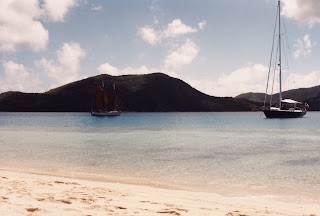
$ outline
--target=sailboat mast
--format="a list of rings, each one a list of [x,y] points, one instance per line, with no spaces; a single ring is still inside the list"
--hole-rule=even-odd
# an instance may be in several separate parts
[[[280,0],[278,1],[279,15],[279,80],[280,84],[279,99],[279,105],[281,109],[282,97],[282,76],[281,59],[281,9]]]

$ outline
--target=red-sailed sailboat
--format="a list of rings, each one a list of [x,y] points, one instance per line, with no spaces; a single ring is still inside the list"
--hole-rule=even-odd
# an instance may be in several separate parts
[[[98,116],[119,116],[121,112],[120,112],[116,110],[115,101],[115,93],[114,95],[115,89],[115,85],[113,85],[113,90],[112,90],[108,88],[104,88],[104,84],[102,81],[102,87],[98,85],[96,85],[96,96],[94,106],[93,106],[91,111],[91,115]]]

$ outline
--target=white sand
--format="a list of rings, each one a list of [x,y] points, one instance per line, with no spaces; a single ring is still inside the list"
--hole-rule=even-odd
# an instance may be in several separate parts
[[[102,182],[50,176],[0,170],[0,216],[28,215],[61,215],[65,216],[74,215],[78,216],[115,215],[190,215],[237,216],[260,216],[264,215],[273,216],[281,215],[294,216],[312,216],[316,215],[320,216],[320,201],[317,203],[290,203],[278,201],[271,197],[225,197],[217,194],[192,192],[177,190],[172,190],[155,188],[148,186],[143,186],[124,184]]]

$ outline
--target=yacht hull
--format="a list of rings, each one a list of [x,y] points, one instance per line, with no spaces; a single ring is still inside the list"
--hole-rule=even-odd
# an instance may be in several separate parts
[[[96,116],[102,116],[100,117],[107,116],[111,117],[116,116],[120,116],[121,112],[116,111],[102,112],[97,112],[93,111],[92,110],[91,115]]]
[[[306,111],[304,110],[299,111],[281,110],[263,110],[264,113],[267,118],[298,118],[303,117],[306,113]]]

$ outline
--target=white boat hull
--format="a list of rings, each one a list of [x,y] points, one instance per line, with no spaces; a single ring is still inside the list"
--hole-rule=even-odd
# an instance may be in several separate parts
[[[117,111],[113,111],[99,112],[91,111],[91,115],[96,116],[111,116],[109,117],[116,116],[120,116],[121,112]]]

